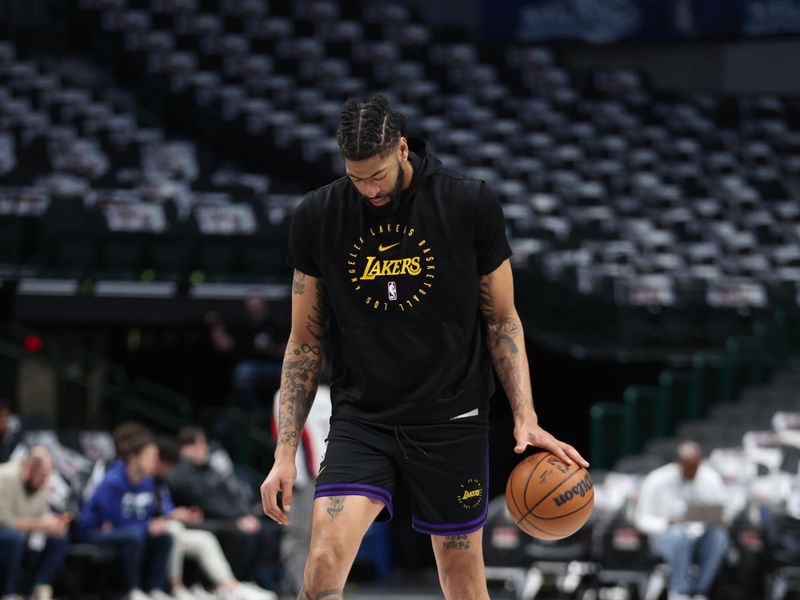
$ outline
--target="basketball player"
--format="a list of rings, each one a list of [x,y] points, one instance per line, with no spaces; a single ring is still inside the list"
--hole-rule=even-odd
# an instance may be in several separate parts
[[[514,412],[516,453],[530,445],[552,451],[567,463],[587,464],[577,451],[541,428],[534,410],[522,326],[514,305],[510,253],[500,204],[486,184],[444,169],[439,160],[428,154],[424,141],[403,137],[404,119],[379,96],[363,104],[350,99],[343,105],[337,136],[347,176],[308,194],[298,208],[291,227],[290,252],[294,265],[291,333],[283,365],[278,439],[274,465],[261,487],[264,512],[279,523],[288,524],[298,442],[316,390],[324,330],[330,325],[333,412],[328,447],[317,478],[310,547],[300,599],[339,600],[363,535],[374,520],[391,518],[393,492],[402,477],[412,492],[414,530],[431,536],[441,585],[448,600],[488,599],[480,540],[487,510],[488,401],[493,392],[493,364]]]

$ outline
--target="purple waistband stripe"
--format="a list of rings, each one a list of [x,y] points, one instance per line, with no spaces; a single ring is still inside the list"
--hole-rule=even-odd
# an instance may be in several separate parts
[[[435,530],[423,527],[412,523],[412,527],[416,532],[427,535],[449,536],[460,535],[465,535],[479,530],[485,525],[485,521],[474,525],[458,529],[443,531]]]
[[[385,489],[367,484],[359,484],[334,483],[330,484],[318,485],[316,488],[317,492],[331,490],[362,490],[383,496],[390,503],[392,499],[392,495],[387,491]]]
[[[314,496],[315,500],[317,498],[344,495],[357,495],[371,498],[380,502],[383,504],[389,514],[390,518],[393,518],[393,508],[391,502],[389,501],[383,496],[362,490],[346,489],[339,490],[329,490],[317,491]]]

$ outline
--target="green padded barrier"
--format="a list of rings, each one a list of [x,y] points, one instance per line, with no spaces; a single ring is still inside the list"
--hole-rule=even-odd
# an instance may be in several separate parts
[[[725,352],[721,375],[721,381],[720,400],[724,402],[734,401],[746,387],[766,382],[772,361],[767,351],[760,343],[758,338],[747,336],[736,336],[728,339],[725,346]]]
[[[595,469],[610,469],[623,454],[622,447],[622,435],[624,423],[625,408],[622,404],[601,402],[593,405],[590,411],[590,455],[589,459]]]
[[[790,348],[790,341],[787,331],[787,321],[785,315],[782,310],[777,310],[769,320],[759,322],[754,325],[754,335],[765,352],[771,356],[773,361],[772,368],[766,375],[768,377],[774,372],[785,368],[791,355]]]
[[[691,415],[691,397],[693,376],[692,371],[685,369],[666,369],[659,375],[659,381],[668,411],[666,426],[666,436],[674,433],[680,423],[690,419]]]
[[[706,416],[710,407],[716,404],[721,396],[721,383],[724,358],[720,352],[702,351],[692,355],[692,381],[689,416],[693,420],[697,420]]]
[[[627,455],[639,452],[647,441],[653,437],[666,435],[667,425],[669,420],[668,409],[662,388],[654,386],[632,385],[627,387],[624,393],[624,400],[626,409],[623,436],[623,454]]]

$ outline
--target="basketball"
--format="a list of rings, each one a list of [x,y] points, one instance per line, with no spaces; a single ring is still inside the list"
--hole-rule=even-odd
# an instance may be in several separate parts
[[[533,537],[543,540],[558,540],[572,535],[585,524],[592,512],[594,499],[593,484],[588,471],[575,463],[567,465],[552,453],[544,451],[528,456],[515,467],[508,479],[505,493],[506,503],[515,524],[523,531]]]

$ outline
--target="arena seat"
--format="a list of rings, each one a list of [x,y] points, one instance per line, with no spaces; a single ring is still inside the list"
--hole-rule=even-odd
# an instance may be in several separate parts
[[[593,526],[592,521],[569,538],[552,542],[544,542],[530,537],[519,530],[510,518],[505,502],[505,497],[501,495],[493,499],[489,504],[488,519],[483,538],[487,581],[492,582],[499,581],[520,600],[533,600],[545,586],[557,589],[561,593],[573,594],[580,588],[585,578],[595,571],[591,561]]]
[[[133,66],[160,104],[181,115],[202,135],[240,141],[241,157],[274,156],[291,165],[303,165],[320,183],[341,172],[334,139],[338,108],[343,98],[379,88],[408,113],[409,133],[423,133],[452,165],[494,184],[506,205],[535,204],[537,194],[554,194],[560,201],[558,235],[533,215],[524,226],[516,215],[510,219],[512,234],[541,241],[543,259],[561,251],[578,251],[597,240],[633,242],[638,258],[599,287],[632,290],[613,298],[617,304],[633,308],[621,314],[642,317],[638,309],[656,311],[673,306],[677,314],[702,307],[713,315],[702,334],[717,341],[749,324],[769,305],[795,306],[793,277],[771,248],[798,245],[796,228],[780,224],[795,221],[800,152],[795,106],[790,99],[773,96],[727,97],[711,94],[666,94],[652,88],[643,75],[631,69],[592,69],[585,79],[563,66],[550,48],[513,47],[495,59],[485,59],[472,41],[436,41],[430,28],[416,20],[406,5],[392,3],[349,5],[333,2],[192,2],[76,0],[79,25],[96,26],[91,39],[111,44],[118,64]],[[28,61],[17,61],[11,48],[4,51],[0,76],[12,81],[12,97],[5,105],[12,127],[43,128],[26,103],[47,96],[58,98],[48,110],[69,123],[77,105],[85,104],[78,89],[63,98],[51,93],[54,83]],[[131,123],[110,125],[118,112],[95,107],[76,116],[74,142],[90,148],[95,130],[102,142],[90,150],[94,164],[80,166],[93,187],[119,181],[115,165],[126,155],[126,177],[137,168],[135,154],[142,141],[123,144],[119,155],[112,150],[111,131],[131,138]],[[621,341],[634,326],[654,330],[625,338],[651,345],[692,344],[692,331],[674,329],[677,319],[639,319],[614,332]],[[689,246],[711,244],[716,249],[687,263]],[[575,296],[596,296],[595,286],[568,289]],[[557,284],[546,271],[539,273],[545,282]],[[25,151],[15,136],[15,155]],[[535,325],[546,330],[548,322],[536,320]],[[101,172],[109,159],[115,167]],[[744,316],[729,319],[732,310]]]
[[[120,108],[109,92],[106,98],[81,83],[98,77],[88,64],[73,61],[50,70],[48,61],[16,61],[13,44],[2,44],[0,76],[8,85],[0,96],[0,133],[0,167],[0,227],[5,233],[0,244],[0,261],[10,270],[35,269],[43,274],[136,279],[148,268],[175,280],[186,276],[196,246],[187,235],[187,206],[203,199],[198,192],[225,189],[216,175],[199,170],[194,144],[168,138],[161,129],[140,127],[137,116]],[[176,50],[172,32],[151,30],[150,15],[115,15],[106,19],[109,30],[124,32],[127,52],[151,58],[154,72],[168,73],[174,84],[186,85],[194,95],[210,104],[225,72],[196,71],[194,54]],[[222,31],[213,20],[187,21],[193,2],[170,7],[161,4],[153,10],[171,11],[181,17],[169,22],[179,30]],[[270,211],[269,180],[263,178],[257,187],[239,186],[238,197],[254,204],[258,211]],[[234,53],[244,51],[241,38],[219,39],[209,52]],[[244,65],[253,73],[270,71],[272,62],[254,57]],[[285,272],[284,264],[272,259],[267,264],[270,273]],[[266,111],[266,126],[281,126],[274,112]],[[299,131],[307,139],[319,134],[317,128]],[[255,181],[254,176],[239,172],[241,181]],[[118,9],[106,5],[107,15]]]
[[[647,537],[637,530],[626,517],[624,508],[607,518],[598,528],[595,541],[594,554],[597,564],[596,571],[589,583],[589,588],[597,590],[610,586],[628,588],[632,586],[635,590],[635,597],[644,600],[657,600],[666,588],[667,572],[662,563],[649,551]]]

